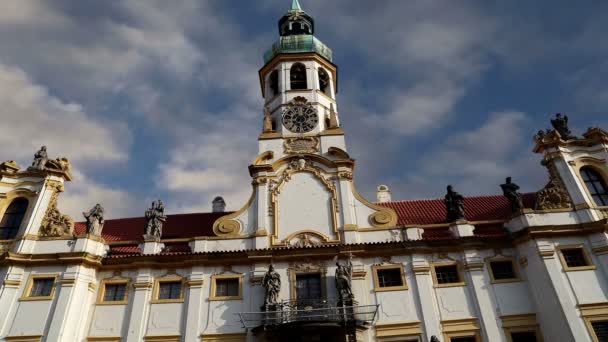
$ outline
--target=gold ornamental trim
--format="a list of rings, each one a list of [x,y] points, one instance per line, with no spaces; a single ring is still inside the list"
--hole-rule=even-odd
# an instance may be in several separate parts
[[[223,238],[231,238],[240,237],[242,228],[241,222],[235,219],[247,210],[251,205],[255,199],[256,195],[256,190],[254,186],[251,196],[248,201],[242,208],[235,212],[219,218],[214,222],[213,227],[213,231],[216,236]]]
[[[318,153],[320,148],[320,141],[318,137],[310,136],[312,137],[300,137],[286,138],[283,143],[284,151],[285,154],[295,154],[306,153],[311,154]]]

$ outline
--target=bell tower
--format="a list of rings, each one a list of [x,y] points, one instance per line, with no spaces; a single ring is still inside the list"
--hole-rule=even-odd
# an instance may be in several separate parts
[[[337,66],[332,63],[332,51],[314,36],[315,25],[314,19],[301,8],[298,0],[293,0],[291,7],[278,23],[280,37],[264,55],[264,65],[259,72],[261,89],[264,100],[264,122],[262,132],[259,137],[259,152],[272,151],[277,159],[288,153],[299,152],[322,154],[327,153],[330,147],[335,147],[345,151],[344,133],[341,127],[336,101],[337,85]]]

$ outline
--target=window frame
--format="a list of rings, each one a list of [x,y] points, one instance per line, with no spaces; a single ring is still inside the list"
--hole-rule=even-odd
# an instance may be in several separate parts
[[[167,276],[165,277],[155,279],[153,294],[153,298],[150,303],[153,304],[176,303],[184,303],[184,298],[185,278],[180,276]],[[175,283],[178,282],[181,284],[180,293],[180,297],[175,299],[159,299],[160,291],[160,285],[163,283]]]
[[[581,182],[590,200],[590,204],[594,207],[599,207],[601,208],[608,207],[608,203],[604,204],[597,203],[593,197],[589,187],[583,176],[584,169],[588,169],[595,173],[598,177],[601,184],[604,188],[604,190],[608,192],[608,174],[603,170],[593,165],[587,164],[582,164],[578,169],[578,175]]]
[[[470,318],[468,319],[459,319],[443,321],[441,323],[443,333],[443,337],[445,342],[451,342],[451,338],[468,337],[473,337],[476,342],[482,342],[480,332],[480,328],[478,320],[475,318]]]
[[[279,69],[272,69],[268,74],[267,85],[268,83],[268,90],[271,95],[269,98],[267,102],[269,102],[281,94],[281,87],[280,74]],[[276,88],[277,86],[276,92],[273,92],[272,83],[272,79],[276,74],[277,81]]]
[[[19,235],[19,234],[22,229],[24,223],[29,216],[32,204],[32,198],[25,196],[21,193],[16,193],[18,194],[12,196],[8,196],[2,199],[6,201],[6,205],[4,206],[0,205],[0,224],[5,216],[6,212],[10,207],[14,203],[19,200],[26,200],[27,204],[20,223],[16,230],[14,237],[7,239],[0,239],[0,241],[12,241],[16,239]]]
[[[431,264],[431,271],[433,279],[434,287],[437,288],[455,287],[460,286],[466,286],[466,281],[463,272],[461,263],[457,261],[453,261],[449,262],[439,262]],[[437,277],[436,267],[442,267],[444,266],[455,266],[460,281],[455,283],[449,283],[439,284]]]
[[[600,342],[592,326],[592,322],[604,321],[608,321],[608,302],[600,302],[602,303],[582,304],[578,305],[579,310],[587,328],[589,335],[593,342]]]
[[[397,291],[408,290],[403,264],[393,264],[389,265],[376,265],[372,266],[373,277],[374,287],[374,291],[378,292]],[[381,287],[378,274],[379,271],[388,270],[393,270],[398,269],[400,273],[402,284],[397,286],[393,286]]]
[[[217,275],[212,275],[211,280],[211,294],[209,298],[210,301],[216,301],[237,300],[243,300],[243,282],[244,274],[219,274]],[[226,279],[238,279],[238,288],[239,292],[237,296],[217,296],[216,292],[217,290],[217,286],[216,284],[217,280],[223,280]]]
[[[331,86],[332,82],[331,80],[330,73],[324,68],[320,66],[317,69],[317,77],[318,89],[320,93],[328,97],[331,97]],[[327,82],[326,90],[324,92],[321,86],[321,75],[323,72],[326,76]]]
[[[557,247],[558,255],[564,271],[568,272],[573,271],[595,270],[596,267],[591,258],[584,245],[585,244],[579,244],[575,245],[565,245]],[[566,261],[562,252],[565,250],[572,250],[576,249],[581,249],[583,257],[588,265],[582,266],[571,267],[567,265]]]
[[[128,304],[129,298],[129,291],[130,279],[115,279],[109,278],[107,279],[103,279],[100,285],[100,289],[98,295],[96,305],[124,305]],[[125,295],[123,300],[117,301],[105,301],[106,285],[125,285]]]
[[[59,274],[31,274],[28,279],[28,281],[20,299],[20,301],[36,301],[53,300],[56,290],[58,283]],[[50,295],[46,296],[31,296],[31,292],[33,288],[34,282],[39,279],[52,279],[53,283]]]
[[[536,342],[544,342],[543,337],[541,332],[540,327],[536,320],[536,314],[521,314],[519,315],[511,315],[501,316],[502,326],[503,329],[508,342],[513,342],[512,337],[512,333],[525,332],[534,332],[536,336]]]
[[[510,257],[499,257],[497,258],[487,259],[486,262],[487,269],[490,276],[491,284],[499,284],[504,283],[517,282],[522,281],[521,275],[514,259]],[[512,267],[514,276],[513,278],[497,279],[495,278],[493,268],[492,270],[491,264],[494,262],[506,262],[510,260]]]

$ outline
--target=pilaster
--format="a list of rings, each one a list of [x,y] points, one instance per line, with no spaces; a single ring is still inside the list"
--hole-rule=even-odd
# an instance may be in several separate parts
[[[417,290],[415,297],[419,299],[421,312],[422,316],[420,320],[424,322],[423,332],[427,335],[422,338],[428,340],[432,335],[441,336],[441,326],[438,313],[436,307],[435,294],[433,290],[433,282],[430,270],[430,266],[424,255],[412,255],[412,268]]]
[[[203,314],[202,306],[203,300],[203,293],[202,289],[204,282],[203,283],[204,276],[202,267],[193,267],[191,274],[186,282],[187,294],[187,300],[184,302],[187,303],[186,314],[187,319],[182,320],[185,324],[184,333],[184,341],[197,341],[198,338],[201,325],[204,319],[202,318]]]
[[[9,322],[15,315],[16,308],[19,295],[19,290],[23,284],[24,268],[17,266],[9,266],[6,274],[0,285],[0,338],[4,337],[8,334]]]
[[[485,336],[484,340],[500,342],[508,342],[503,332],[496,323],[500,321],[495,310],[498,306],[493,296],[493,287],[489,280],[486,272],[484,272],[484,263],[481,257],[472,253],[465,252],[465,265],[467,280],[467,286],[471,291],[471,297],[476,307],[478,314],[479,320],[482,326],[481,333]]]
[[[134,283],[133,284],[133,296],[132,305],[127,334],[126,342],[141,342],[143,338],[147,324],[149,312],[149,304],[152,294],[153,280],[149,269],[140,269],[140,273],[138,274]]]

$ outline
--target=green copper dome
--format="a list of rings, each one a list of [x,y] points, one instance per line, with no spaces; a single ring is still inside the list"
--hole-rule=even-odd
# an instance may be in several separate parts
[[[278,24],[280,37],[264,55],[264,63],[268,62],[279,54],[300,53],[315,52],[332,62],[332,51],[324,44],[314,36],[314,19],[303,11],[298,0],[292,0],[292,5],[290,10],[280,19]]]

